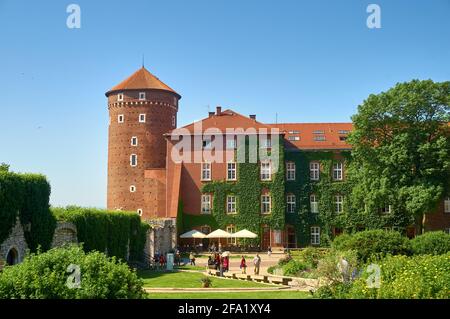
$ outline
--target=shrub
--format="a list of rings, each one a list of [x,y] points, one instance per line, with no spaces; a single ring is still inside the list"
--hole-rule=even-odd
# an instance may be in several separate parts
[[[278,264],[278,266],[282,267],[283,266],[288,263],[288,262],[292,260],[292,257],[289,255],[286,256],[286,257],[279,259]]]
[[[414,254],[426,254],[437,255],[444,254],[450,251],[450,234],[447,234],[441,231],[436,231],[432,232],[428,232],[419,236],[418,236],[411,240],[412,250]]]
[[[435,256],[429,255],[421,255],[409,257],[405,256],[390,256],[380,261],[379,264],[381,271],[381,283],[380,288],[368,288],[366,282],[369,274],[364,270],[362,277],[355,282],[345,297],[350,298],[369,298],[422,299],[445,298],[450,298],[450,253]]]
[[[137,276],[126,264],[117,261],[115,257],[109,258],[102,253],[97,252],[85,253],[80,246],[70,246],[62,248],[55,248],[44,253],[33,254],[26,257],[23,263],[13,266],[6,266],[0,276],[0,298],[15,299],[105,299],[128,298],[141,298],[145,296],[142,287],[143,283]],[[70,273],[66,271],[71,264],[80,266],[80,288],[70,288],[67,284]]]
[[[297,257],[297,259],[298,259],[302,261],[308,265],[308,268],[316,268],[318,264],[320,259],[325,255],[326,251],[322,250],[313,247],[309,247],[300,251]]]
[[[357,253],[358,252],[350,250],[348,251],[339,251],[333,250],[320,259],[317,269],[317,275],[325,280],[327,285],[335,285],[344,282],[348,282],[354,275],[357,269],[358,262]],[[344,259],[348,265],[345,266]]]
[[[352,250],[356,251],[358,255],[358,259],[365,262],[373,256],[383,257],[389,254],[392,255],[407,255],[411,253],[411,245],[408,238],[402,236],[399,232],[378,230],[369,230],[367,231],[359,232],[352,235],[342,235],[337,237],[334,241],[332,245],[334,249],[339,251]]]
[[[307,265],[304,263],[294,259],[291,260],[282,266],[283,274],[283,275],[290,276],[296,276],[301,272],[307,269]]]

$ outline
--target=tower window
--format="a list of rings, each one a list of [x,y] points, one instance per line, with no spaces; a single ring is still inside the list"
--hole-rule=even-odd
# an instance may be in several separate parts
[[[176,117],[174,116],[172,116],[172,126],[175,127],[176,125]]]
[[[145,123],[146,121],[146,114],[139,114],[139,123]]]
[[[124,98],[123,93],[119,93],[117,96],[117,101],[123,101]]]
[[[144,92],[139,92],[139,100],[142,101],[146,100],[146,93]]]
[[[136,191],[136,186],[132,185],[130,187],[130,192],[133,193]]]
[[[130,166],[134,167],[137,166],[137,156],[136,154],[132,154],[130,157]]]
[[[138,138],[134,136],[131,138],[131,146],[137,146],[138,144]]]
[[[143,210],[141,209],[137,209],[137,212],[139,216],[142,216],[143,212]]]
[[[123,114],[119,114],[118,117],[118,123],[124,123],[124,115]]]

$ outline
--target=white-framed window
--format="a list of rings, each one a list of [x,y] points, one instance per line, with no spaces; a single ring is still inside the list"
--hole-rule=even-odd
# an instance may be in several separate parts
[[[207,162],[205,162],[201,164],[201,180],[206,181],[212,180],[211,179],[211,163]]]
[[[139,216],[142,216],[143,212],[143,209],[137,209],[137,212]]]
[[[263,181],[270,181],[271,179],[271,163],[270,161],[260,162],[260,179]]]
[[[174,116],[172,116],[172,126],[175,127],[176,125],[176,117]]]
[[[310,179],[314,181],[318,181],[320,177],[320,166],[319,162],[310,162]]]
[[[131,154],[130,159],[130,166],[134,167],[137,166],[137,155],[135,154]]]
[[[124,115],[123,114],[119,114],[118,117],[118,123],[124,123]]]
[[[136,186],[135,185],[131,185],[130,188],[129,187],[131,193],[137,192],[136,191]]]
[[[320,227],[316,226],[312,226],[314,227],[311,227],[311,244],[314,245],[320,245]]]
[[[380,212],[383,214],[390,214],[391,212],[391,205],[386,204],[380,208]]]
[[[335,212],[338,213],[342,213],[343,211],[343,196],[341,195],[336,195],[334,196]]]
[[[123,101],[124,97],[123,93],[119,93],[117,96],[117,101]]]
[[[139,92],[139,100],[142,101],[146,100],[146,93],[144,92]]]
[[[287,213],[294,213],[296,208],[296,196],[292,194],[288,194],[286,198],[286,203]]]
[[[203,194],[201,198],[201,213],[204,214],[210,214],[211,212],[211,206],[212,208],[211,201],[212,203],[211,199],[213,197],[209,194]]]
[[[295,163],[293,162],[287,162],[286,165],[286,179],[289,181],[293,181],[295,180],[296,168]]]
[[[259,141],[261,141],[261,148],[266,149],[271,148],[271,138],[269,137],[265,137],[267,138],[263,138]]]
[[[236,179],[236,162],[228,162],[227,165],[227,180],[235,181]]]
[[[274,244],[281,244],[282,242],[282,238],[281,234],[282,236],[281,230],[275,230],[273,231],[274,237]]]
[[[146,121],[146,114],[139,114],[139,123],[145,123]]]
[[[446,197],[448,198],[445,198],[444,203],[444,212],[446,213],[450,213],[450,197]]]
[[[227,214],[236,214],[236,196],[232,195],[228,195],[226,199],[227,204],[226,209]]]
[[[236,229],[235,225],[229,225],[226,227],[226,231],[231,234],[235,233],[236,231]],[[227,243],[230,245],[235,245],[236,243],[236,238],[227,238]]]
[[[316,195],[315,194],[311,194],[310,197],[310,205],[311,213],[319,213],[318,199]]]
[[[269,194],[265,194],[261,196],[261,213],[264,214],[270,214],[271,212],[271,197]]]
[[[202,145],[203,149],[211,149],[212,145],[211,138],[209,137],[205,137],[202,142]]]
[[[138,146],[138,138],[135,136],[134,135],[131,139],[131,146]]]
[[[343,179],[343,163],[341,162],[337,162],[333,164],[333,179],[337,181],[339,181]]]

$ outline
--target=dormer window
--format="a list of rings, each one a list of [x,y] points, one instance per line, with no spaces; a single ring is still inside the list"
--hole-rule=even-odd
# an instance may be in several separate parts
[[[145,123],[146,121],[146,114],[139,114],[139,123]]]
[[[144,92],[139,92],[139,100],[142,101],[146,100],[146,93]]]
[[[119,93],[117,96],[117,101],[123,101],[124,95],[123,97],[123,93]]]

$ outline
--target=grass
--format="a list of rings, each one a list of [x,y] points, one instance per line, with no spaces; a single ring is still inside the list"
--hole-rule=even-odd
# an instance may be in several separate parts
[[[295,291],[264,291],[262,292],[221,292],[199,293],[195,293],[191,292],[187,293],[149,293],[148,296],[149,299],[308,299],[312,297],[309,292]]]
[[[205,275],[199,272],[158,272],[145,270],[147,271],[139,271],[138,275],[144,282],[144,287],[155,288],[201,288],[201,280]],[[238,287],[247,288],[265,288],[273,286],[273,285],[254,282],[219,278],[215,277],[210,277],[212,283],[211,287],[216,288],[234,288]]]

